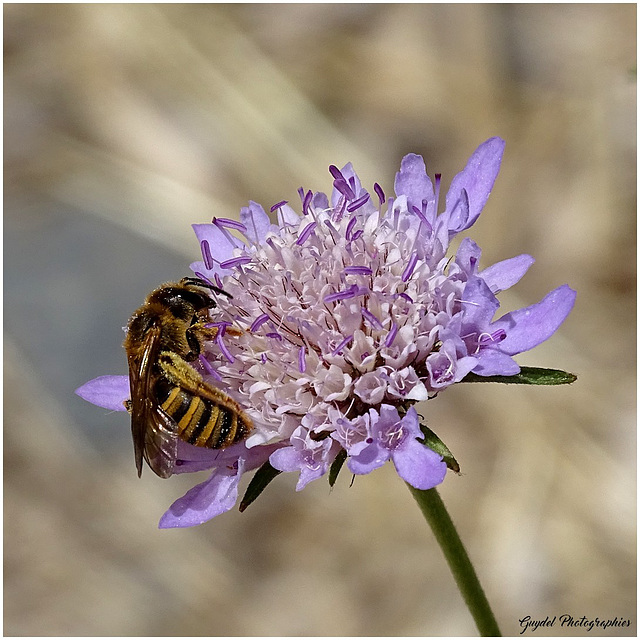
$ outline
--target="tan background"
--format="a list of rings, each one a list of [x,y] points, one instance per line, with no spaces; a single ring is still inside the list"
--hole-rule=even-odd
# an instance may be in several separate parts
[[[636,7],[630,5],[27,5],[4,5],[5,55],[5,635],[474,635],[475,629],[438,549],[405,487],[389,466],[350,484],[345,473],[331,494],[324,479],[295,494],[295,477],[280,477],[244,515],[234,511],[194,530],[157,531],[157,518],[195,479],[135,476],[127,417],[90,406],[72,394],[74,388],[96,374],[125,373],[121,327],[152,286],[184,275],[199,249],[188,225],[217,216],[233,217],[250,198],[269,206],[283,198],[296,201],[296,187],[330,189],[329,165],[353,162],[368,188],[378,180],[389,194],[401,158],[407,152],[421,152],[446,185],[478,144],[494,134],[507,140],[503,169],[482,218],[469,233],[484,249],[483,265],[525,252],[538,258],[529,274],[502,303],[507,310],[533,303],[565,281],[578,290],[578,304],[558,335],[519,362],[574,370],[581,378],[573,387],[528,389],[485,385],[457,386],[420,409],[462,464],[463,476],[449,476],[441,491],[466,542],[506,635],[519,633],[519,618],[561,615],[632,619],[633,627],[608,633],[636,635],[635,245],[636,203]],[[534,635],[572,633],[557,626]]]

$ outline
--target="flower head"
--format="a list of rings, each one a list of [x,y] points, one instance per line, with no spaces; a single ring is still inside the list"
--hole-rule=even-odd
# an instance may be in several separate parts
[[[452,237],[474,224],[487,200],[499,170],[505,142],[493,137],[475,151],[464,170],[454,178],[439,213],[440,176],[432,184],[420,155],[405,156],[395,180],[395,197],[387,197],[379,185],[374,185],[373,195],[364,189],[350,164],[340,169],[332,165],[333,190],[330,196],[300,189],[301,213],[282,201],[272,208],[277,225],[255,201],[241,210],[240,222],[222,218],[193,226],[202,248],[203,260],[190,265],[196,275],[227,291],[230,297],[219,297],[211,322],[241,330],[230,335],[222,330],[201,356],[200,372],[240,403],[255,425],[247,441],[223,451],[202,451],[198,465],[215,469],[209,481],[185,495],[164,517],[161,526],[189,526],[231,508],[237,499],[237,482],[242,472],[268,461],[278,471],[299,471],[298,490],[326,473],[338,454],[345,450],[350,472],[363,475],[392,459],[400,476],[416,488],[428,489],[442,482],[447,468],[441,456],[424,445],[414,402],[425,400],[473,372],[480,375],[512,375],[520,370],[512,356],[535,346],[551,336],[571,310],[576,294],[564,284],[538,303],[494,320],[499,304],[496,294],[518,282],[534,260],[525,254],[480,270],[480,248],[468,238],[462,241],[453,260],[446,255]],[[85,391],[84,397],[100,404],[98,396]],[[114,406],[113,393],[107,395],[110,408]]]

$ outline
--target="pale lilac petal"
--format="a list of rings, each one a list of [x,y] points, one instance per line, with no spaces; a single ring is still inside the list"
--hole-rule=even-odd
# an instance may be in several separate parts
[[[469,275],[477,273],[478,264],[481,257],[481,249],[474,241],[469,238],[464,238],[461,243],[456,254],[456,263]]]
[[[238,459],[238,469],[221,468],[215,470],[207,481],[193,487],[185,495],[174,502],[166,513],[160,518],[159,528],[178,528],[195,526],[203,523],[233,508],[237,501],[238,495],[238,483],[243,472],[244,460]]]
[[[407,195],[408,209],[411,212],[414,205],[421,211],[423,200],[429,201],[434,200],[434,191],[432,183],[426,172],[426,166],[422,157],[414,153],[406,155],[402,160],[400,170],[396,175],[394,188],[397,196]]]
[[[462,297],[465,314],[464,319],[465,327],[471,325],[478,327],[482,330],[489,325],[499,306],[499,302],[482,278],[478,277],[472,277],[466,284]]]
[[[357,455],[351,456],[347,459],[347,466],[351,472],[358,475],[367,474],[379,467],[389,460],[390,454],[388,450],[380,446],[374,442],[360,449]]]
[[[310,482],[317,479],[326,473],[328,463],[322,459],[322,449],[327,449],[326,445],[320,445],[315,453],[318,459],[312,457],[312,452],[307,450],[291,446],[282,448],[272,453],[269,459],[271,465],[276,469],[285,472],[292,472],[299,471],[300,474],[296,488],[296,491],[300,491]],[[331,448],[332,442],[326,442]]]
[[[340,171],[340,172],[348,186],[353,192],[353,196],[352,201],[354,201],[368,193],[362,189],[361,181],[355,172],[351,163],[349,161]],[[343,195],[334,185],[331,197],[331,204],[335,209]]]
[[[315,209],[324,210],[329,209],[329,203],[328,198],[326,194],[322,192],[316,192],[313,196],[312,200],[312,204]]]
[[[480,214],[488,198],[498,174],[503,154],[505,143],[501,138],[493,137],[481,144],[472,155],[463,171],[456,175],[452,182],[446,197],[446,212],[450,233],[456,233],[471,227]],[[468,217],[465,211],[465,201],[468,195]],[[467,196],[462,195],[462,190],[466,191]]]
[[[494,348],[483,348],[475,356],[477,360],[477,365],[472,369],[473,373],[483,376],[489,376],[498,375],[509,376],[514,375],[520,372],[520,366],[508,355]]]
[[[279,222],[281,227],[292,226],[296,228],[299,226],[300,216],[296,213],[292,207],[287,204],[281,206],[278,210],[277,214]]]
[[[491,330],[504,329],[507,333],[506,337],[499,345],[500,351],[512,355],[529,350],[546,340],[557,330],[573,308],[576,296],[576,292],[567,285],[563,285],[550,293],[538,303],[522,309],[506,314],[491,325]]]
[[[411,407],[400,423],[406,434],[403,441],[391,450],[390,454],[400,477],[417,489],[430,489],[443,481],[446,473],[446,465],[442,460],[441,456],[419,442],[417,438],[423,438],[418,415],[414,407]],[[382,423],[386,421],[393,423],[399,416],[394,408],[383,405],[380,411],[386,415],[380,417]],[[392,427],[395,432],[398,428],[397,424]]]
[[[192,227],[200,243],[204,240],[207,241],[211,255],[217,263],[223,262],[233,257],[233,252],[234,248],[243,246],[241,241],[226,230],[224,231],[214,224],[193,224]]]
[[[240,219],[247,229],[246,236],[249,240],[255,244],[262,244],[264,241],[268,232],[274,229],[269,217],[261,205],[251,200],[249,206],[241,208]]]
[[[292,446],[288,446],[280,449],[271,454],[269,459],[272,466],[276,469],[283,472],[288,472],[299,471],[303,462],[300,450],[295,448]]]
[[[126,411],[124,403],[130,396],[130,385],[128,376],[118,375],[106,375],[95,378],[76,389],[75,393],[85,400],[95,405],[114,411]]]
[[[402,445],[392,452],[391,456],[399,476],[404,480],[417,489],[426,490],[435,487],[444,480],[447,468],[440,455],[419,442],[411,436]]]
[[[496,263],[481,271],[479,275],[486,283],[494,294],[506,290],[517,283],[526,273],[530,267],[535,261],[533,257],[523,253],[522,255]]]
[[[469,372],[473,371],[478,364],[478,358],[475,356],[464,356],[466,357],[459,358],[456,362],[455,382],[461,381]]]

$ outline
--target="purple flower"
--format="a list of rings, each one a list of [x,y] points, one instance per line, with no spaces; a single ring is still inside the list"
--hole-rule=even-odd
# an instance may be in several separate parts
[[[432,183],[420,155],[406,155],[395,178],[395,197],[387,197],[377,182],[371,198],[351,166],[329,168],[334,183],[330,196],[300,189],[300,213],[283,200],[272,208],[277,225],[256,202],[242,209],[240,222],[219,218],[211,224],[193,225],[204,259],[191,265],[194,272],[223,288],[231,297],[219,296],[210,321],[240,330],[205,346],[200,370],[240,404],[255,424],[249,439],[222,452],[205,450],[197,454],[180,445],[180,471],[213,468],[212,477],[176,502],[162,520],[161,526],[191,526],[227,510],[236,502],[238,481],[243,473],[268,461],[276,470],[299,472],[298,490],[326,473],[340,451],[346,450],[348,467],[354,474],[368,473],[391,459],[400,477],[421,490],[442,483],[446,468],[441,456],[424,445],[417,414],[412,405],[435,395],[472,372],[481,376],[512,375],[520,370],[513,357],[552,336],[573,307],[576,293],[564,284],[533,305],[495,318],[499,308],[498,294],[517,283],[534,261],[526,254],[480,269],[481,250],[471,239],[463,239],[453,260],[446,254],[452,238],[473,225],[489,197],[500,167],[505,142],[493,137],[475,151],[464,169],[452,181],[440,212],[440,175]],[[121,408],[129,389],[121,377],[103,377],[78,391],[86,399],[107,408]]]
[[[348,455],[348,468],[355,474],[366,474],[381,466],[391,458],[400,477],[417,489],[429,489],[443,482],[447,468],[441,456],[419,442],[417,438],[423,438],[416,410],[412,406],[402,419],[395,406],[381,405],[379,414],[375,409],[369,409],[369,415],[364,418],[366,438],[353,444],[345,440],[344,445]]]

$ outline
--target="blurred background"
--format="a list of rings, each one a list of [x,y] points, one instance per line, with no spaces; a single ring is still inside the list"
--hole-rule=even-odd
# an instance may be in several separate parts
[[[323,479],[296,494],[294,477],[279,477],[246,513],[231,511],[196,529],[159,531],[156,522],[171,502],[202,478],[136,476],[127,414],[107,412],[79,400],[73,389],[96,375],[126,372],[122,327],[152,287],[185,275],[200,251],[189,224],[236,216],[250,198],[268,207],[282,199],[297,202],[297,187],[330,190],[329,164],[353,163],[367,189],[377,180],[389,194],[403,154],[422,153],[431,173],[442,172],[444,190],[478,144],[496,134],[508,141],[502,171],[481,219],[468,233],[483,249],[483,266],[524,252],[538,260],[512,295],[501,296],[505,311],[532,304],[563,282],[578,290],[577,306],[556,336],[518,361],[576,372],[580,379],[572,386],[551,389],[460,384],[419,409],[456,455],[464,473],[449,476],[440,490],[474,561],[504,633],[519,635],[519,619],[569,614],[576,618],[631,619],[632,627],[608,630],[607,635],[636,635],[636,244],[636,5],[547,5],[295,4],[194,5],[4,4],[4,267],[4,425],[4,634],[13,636],[476,635],[476,630],[431,533],[391,465],[353,482],[345,472],[331,492]],[[584,635],[557,626],[534,635]]]

